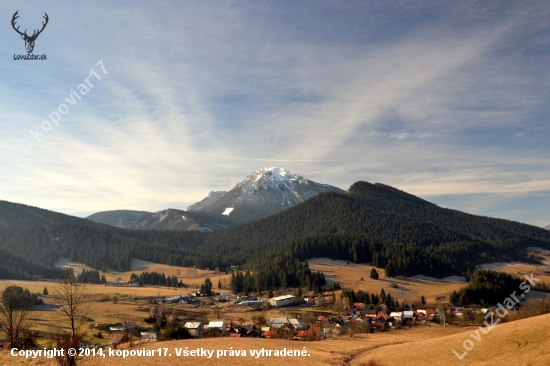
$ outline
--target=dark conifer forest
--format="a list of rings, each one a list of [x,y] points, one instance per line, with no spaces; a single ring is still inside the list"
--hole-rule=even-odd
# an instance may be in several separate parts
[[[0,270],[13,278],[50,277],[56,274],[52,264],[60,257],[66,257],[85,264],[97,270],[113,269],[127,271],[133,258],[169,265],[226,270],[235,265],[242,271],[235,280],[236,288],[260,290],[297,286],[315,288],[324,284],[324,277],[301,264],[309,258],[326,257],[357,263],[371,262],[391,276],[423,274],[435,276],[464,275],[482,263],[511,260],[536,261],[527,254],[526,248],[536,246],[550,249],[550,232],[541,228],[506,220],[477,216],[439,207],[431,203],[386,185],[357,182],[344,194],[323,193],[275,215],[257,221],[215,232],[132,230],[111,227],[41,209],[0,201],[0,249],[18,260],[5,261],[2,255]],[[253,275],[247,274],[247,268]]]

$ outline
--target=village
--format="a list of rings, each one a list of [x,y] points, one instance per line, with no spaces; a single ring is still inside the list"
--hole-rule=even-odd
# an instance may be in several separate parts
[[[263,300],[252,295],[244,296],[222,293],[204,297],[199,290],[193,293],[150,299],[152,316],[145,321],[157,324],[176,322],[180,324],[188,331],[191,338],[234,337],[232,338],[255,337],[304,341],[317,341],[345,336],[353,336],[357,334],[374,333],[403,329],[409,329],[416,326],[444,326],[452,318],[469,318],[476,315],[484,318],[492,310],[484,308],[478,309],[457,307],[443,310],[430,308],[400,307],[391,309],[385,304],[373,305],[357,301],[342,311],[335,311],[331,303],[331,291],[319,296],[304,297],[297,301],[296,296],[288,294],[277,296]],[[125,321],[109,327],[110,339],[109,346],[115,348],[136,340],[151,342],[167,340],[162,330],[157,327],[147,328],[135,322]],[[183,309],[203,309],[208,307],[214,314],[214,319],[206,317],[201,320],[184,320],[185,316],[179,316]],[[99,346],[99,343],[85,342],[83,346]],[[234,320],[237,313],[238,320]]]

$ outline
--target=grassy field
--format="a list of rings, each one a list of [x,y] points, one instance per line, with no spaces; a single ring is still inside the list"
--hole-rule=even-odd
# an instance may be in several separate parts
[[[470,336],[476,329],[472,328],[466,332],[433,339],[419,339],[401,344],[380,347],[365,353],[353,360],[350,365],[364,365],[370,360],[376,360],[378,364],[387,366],[398,365],[444,365],[448,366],[459,365],[511,365],[542,366],[550,364],[550,329],[548,325],[550,321],[550,314],[540,316],[509,323],[498,325],[486,335],[481,332],[481,341],[475,340]],[[462,344],[468,339],[473,342],[474,348],[461,360],[452,353],[451,349],[455,349],[460,356],[465,350]]]
[[[355,264],[342,261],[334,261],[327,259],[312,259],[309,265],[312,269],[323,271],[328,279],[341,283],[344,288],[367,291],[371,293],[379,294],[382,288],[401,302],[412,303],[420,303],[420,299],[423,295],[427,302],[434,305],[445,302],[451,292],[465,286],[465,283],[447,282],[431,278],[415,278],[390,278],[386,277],[383,270],[377,269],[380,277],[377,281],[370,278],[370,270],[375,267],[365,264]],[[194,286],[200,286],[204,281],[208,276],[214,285],[214,290],[217,290],[217,284],[219,279],[223,286],[223,291],[228,292],[231,276],[224,273],[217,274],[213,271],[200,270],[189,268],[164,265],[133,259],[131,271],[123,272],[100,272],[101,275],[105,275],[108,281],[115,281],[120,278],[125,282],[129,281],[131,273],[139,274],[145,271],[163,273],[167,276],[176,276],[185,283]],[[65,260],[58,263],[73,268],[77,271],[87,267],[79,263],[75,263]],[[158,291],[149,289],[145,292],[154,292],[150,296],[156,296]],[[123,293],[132,293],[132,290],[127,290]],[[393,283],[397,288],[391,287]],[[162,291],[162,296],[166,295]]]
[[[215,271],[198,269],[185,267],[180,267],[154,263],[132,258],[130,271],[121,272],[110,270],[106,272],[100,271],[100,275],[104,275],[108,281],[115,281],[120,280],[124,282],[128,282],[132,273],[139,274],[145,272],[154,272],[163,273],[167,276],[176,276],[178,279],[187,284],[200,286],[208,276],[216,286],[219,279],[226,288],[230,283],[230,276],[223,273],[216,274]],[[81,263],[71,261],[61,257],[54,265],[59,268],[65,267],[74,269],[77,274],[83,269],[92,270],[93,269]]]
[[[374,280],[370,278],[370,273],[373,267],[366,264],[355,264],[342,261],[323,260],[322,263],[329,263],[327,264],[317,264],[313,261],[308,265],[312,269],[321,270],[325,275],[329,279],[340,283],[343,288],[350,288],[356,290],[362,290],[371,293],[379,294],[382,288],[388,293],[397,298],[400,302],[404,301],[407,303],[420,303],[421,296],[424,296],[427,302],[433,304],[438,302],[437,298],[444,298],[448,299],[450,293],[466,285],[465,283],[461,283],[439,282],[435,279],[427,280],[422,280],[414,278],[392,278],[386,277],[383,270],[377,269],[379,276],[379,280]],[[390,286],[393,284],[397,285],[397,289]]]
[[[365,335],[348,336],[317,342],[301,342],[281,340],[220,338],[133,345],[133,349],[155,349],[167,346],[173,357],[138,358],[132,357],[125,359],[114,357],[85,359],[82,365],[155,365],[162,363],[194,365],[227,362],[237,362],[241,365],[273,364],[318,365],[498,365],[505,363],[524,365],[550,365],[550,331],[547,325],[550,320],[550,315],[546,315],[498,325],[480,341],[473,340],[469,335],[478,328],[474,327],[461,328],[432,325]],[[377,281],[370,279],[371,266],[363,264],[355,265],[340,261],[321,261],[310,263],[310,268],[321,270],[332,280],[340,282],[343,287],[377,293],[382,289],[398,298],[400,302],[418,303],[421,296],[425,296],[429,304],[436,305],[444,303],[450,292],[466,284],[462,283],[444,282],[419,276],[412,278],[387,278],[382,270],[378,270],[380,277]],[[94,320],[84,326],[88,340],[97,330],[93,326],[99,324],[111,324],[127,321],[135,322],[139,326],[150,328],[144,321],[153,306],[149,299],[187,293],[194,289],[158,287],[119,287],[96,285],[88,285],[89,317]],[[168,315],[176,309],[181,320],[204,319],[221,319],[227,322],[250,322],[253,316],[274,317],[285,315],[285,310],[277,309],[261,312],[245,312],[244,308],[225,303],[213,307],[209,299],[201,298],[202,306],[197,308],[186,305],[164,305]],[[289,358],[285,357],[223,357],[218,360],[206,360],[202,358],[176,357],[175,347],[202,348],[212,350],[249,349],[279,350],[284,348],[302,350],[305,346],[310,356]],[[199,285],[209,276],[215,286],[219,277],[227,290],[231,276],[212,272],[134,261],[132,271],[121,273],[106,273],[108,280],[115,280],[119,277],[128,280],[132,272],[154,271],[176,276],[186,283]],[[55,308],[46,306],[33,313],[35,324],[34,329],[46,333],[68,328],[68,324]],[[12,357],[7,351],[0,351],[0,365],[55,365],[54,361],[45,359],[27,360]],[[2,280],[0,284],[0,290],[12,284],[27,288],[32,292],[41,292],[46,286],[50,291],[56,284],[48,281],[12,281]],[[520,274],[530,273],[531,265],[515,264],[498,269],[509,273]],[[461,355],[464,351],[461,344],[468,339],[472,340],[475,347],[461,361],[450,351],[454,348]],[[550,275],[544,266],[536,266],[535,275],[550,284]],[[97,340],[103,345],[108,345],[109,334],[104,334],[105,339]],[[47,345],[47,340],[41,339],[40,344]],[[80,264],[70,263],[76,270]],[[45,302],[51,302],[52,298],[44,297]],[[287,310],[286,315],[290,315],[292,311]]]
[[[237,363],[244,366],[261,364],[278,365],[290,364],[297,365],[382,365],[386,366],[401,365],[443,365],[447,366],[460,365],[498,365],[507,364],[537,366],[550,365],[550,330],[547,325],[550,321],[550,314],[514,322],[498,325],[487,334],[482,334],[480,342],[469,337],[477,328],[473,327],[463,328],[444,328],[432,326],[350,337],[345,337],[317,342],[303,342],[280,340],[220,338],[166,342],[134,345],[131,350],[167,348],[172,357],[161,357],[143,358],[131,357],[124,359],[117,357],[95,358],[91,357],[84,360],[83,365],[133,365],[138,364],[146,366],[169,363],[175,365],[196,365],[230,363]],[[175,349],[180,347],[189,349],[224,350],[247,350],[247,357],[231,357],[227,356],[216,359],[216,351],[212,360],[201,357],[176,357]],[[249,355],[249,350],[282,350],[283,348],[302,351],[305,347],[309,356],[300,357],[266,357],[254,358]],[[12,357],[8,351],[0,351],[0,365],[55,365],[53,361],[42,358],[33,360],[26,360]],[[473,340],[474,348],[461,361],[450,351],[454,349],[461,355],[464,351],[462,345],[467,338]]]

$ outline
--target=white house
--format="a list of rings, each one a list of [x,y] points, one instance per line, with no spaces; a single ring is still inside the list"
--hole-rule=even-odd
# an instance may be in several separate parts
[[[389,317],[394,319],[402,323],[404,320],[405,319],[404,316],[403,312],[391,312],[389,316]]]
[[[202,326],[201,322],[186,322],[184,325],[185,328],[188,329],[188,330],[192,337],[199,338],[202,336],[202,332],[201,330]]]
[[[181,296],[177,295],[175,296],[169,297],[164,299],[163,302],[168,304],[173,303],[177,303],[181,300]]]
[[[223,335],[226,331],[227,325],[225,322],[221,321],[210,321],[207,327],[209,329],[219,329],[222,333]]]
[[[146,341],[155,342],[161,339],[161,333],[151,332],[141,332],[141,340]]]
[[[296,329],[301,330],[305,330],[305,326],[303,322],[299,320],[294,318],[289,318],[291,319],[288,319],[289,324],[293,326],[295,330]]]
[[[270,304],[274,307],[279,307],[291,305],[295,303],[295,296],[291,295],[284,295],[282,296],[274,297],[268,300]]]
[[[289,320],[286,318],[271,318],[269,322],[270,324],[271,329],[277,329],[283,326],[283,325],[287,325],[290,324]]]

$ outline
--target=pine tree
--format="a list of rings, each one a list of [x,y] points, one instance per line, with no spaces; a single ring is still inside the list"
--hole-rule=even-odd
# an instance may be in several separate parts
[[[48,292],[47,287],[44,287],[43,291],[43,295],[46,296],[48,295]]]
[[[379,277],[379,275],[375,268],[372,268],[370,275],[370,278],[373,279],[377,280]]]
[[[386,298],[386,294],[384,289],[382,288],[379,296],[382,303],[385,303]]]
[[[218,289],[222,289],[222,286],[221,279],[219,279],[218,284]]]
[[[385,273],[387,277],[395,277],[396,275],[396,270],[394,266],[392,261],[390,261],[385,268]]]

